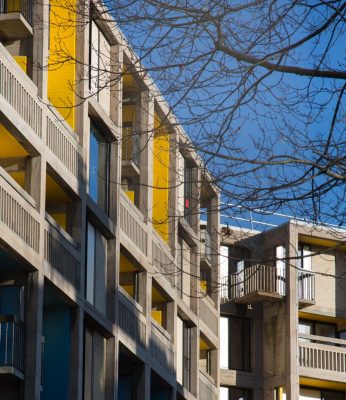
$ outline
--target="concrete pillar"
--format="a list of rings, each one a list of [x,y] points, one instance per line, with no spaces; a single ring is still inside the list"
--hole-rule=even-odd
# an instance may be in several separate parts
[[[72,311],[74,312],[71,330],[72,343],[71,348],[72,349],[71,356],[70,381],[71,382],[70,389],[70,396],[69,394],[71,400],[81,400],[83,395],[83,377],[84,347],[84,315],[83,310],[79,307],[78,307]]]
[[[139,375],[137,385],[137,394],[136,398],[146,400],[150,400],[150,395],[151,371],[150,366],[147,364],[143,364],[141,373]],[[120,400],[122,399],[117,399]]]
[[[286,390],[287,400],[295,400],[299,398],[299,386],[298,363],[298,356],[297,352],[298,346],[298,340],[297,336],[298,326],[298,305],[296,268],[296,261],[294,258],[297,254],[298,238],[297,231],[291,222],[288,226],[289,247],[287,257],[288,255],[286,270],[286,286],[287,284],[286,293]]]
[[[139,197],[139,209],[148,221],[152,221],[152,208],[153,188],[152,190],[153,182],[153,150],[154,128],[154,98],[148,91],[140,93],[140,108],[139,118],[138,125],[141,138],[140,141],[140,178],[139,182],[140,186]]]
[[[47,100],[47,94],[48,72],[47,70],[48,56],[49,20],[49,0],[43,0],[45,1],[34,2],[34,15],[33,38],[33,81],[36,85],[38,89],[38,95],[45,103]]]
[[[43,305],[44,275],[42,271],[31,272],[28,276],[27,289],[27,310],[26,333],[25,375],[24,388],[24,399],[40,400],[41,385],[41,372],[42,350],[42,327]]]

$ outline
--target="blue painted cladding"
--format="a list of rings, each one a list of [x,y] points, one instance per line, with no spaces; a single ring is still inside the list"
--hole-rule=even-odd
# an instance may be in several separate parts
[[[41,395],[41,400],[68,400],[69,378],[70,356],[70,332],[71,320],[70,309],[67,307],[53,306],[44,308],[43,319],[44,352],[43,365],[43,391]]]

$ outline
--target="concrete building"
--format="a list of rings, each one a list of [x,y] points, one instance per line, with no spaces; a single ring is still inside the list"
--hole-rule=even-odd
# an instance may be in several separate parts
[[[294,400],[298,399],[345,400],[346,396],[346,251],[345,243],[346,231],[331,228],[315,227],[292,221],[265,232],[246,231],[235,228],[223,229],[220,272],[223,277],[221,291],[220,366],[220,400]]]
[[[188,399],[214,400],[218,398],[219,374],[219,295],[210,284],[218,280],[219,219],[218,212],[219,194],[203,164],[150,78],[143,69],[109,14],[102,9],[99,1],[55,0],[0,0],[0,399],[19,400]],[[202,213],[207,223],[200,229],[200,220]]]

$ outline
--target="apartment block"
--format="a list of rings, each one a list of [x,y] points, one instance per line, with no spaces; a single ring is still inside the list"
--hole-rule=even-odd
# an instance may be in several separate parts
[[[220,271],[221,277],[220,368],[220,400],[294,400],[299,399],[342,400],[346,398],[346,249],[345,244],[346,232],[332,227],[319,227],[293,221],[264,232],[248,231],[235,228],[223,228]]]
[[[218,280],[219,256],[219,192],[190,141],[111,17],[98,1],[56,0],[0,0],[0,399],[12,400],[94,400],[217,399],[219,382],[219,294],[212,283]]]

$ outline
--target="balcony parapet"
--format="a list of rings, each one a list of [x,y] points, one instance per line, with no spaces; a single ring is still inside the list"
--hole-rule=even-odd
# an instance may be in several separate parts
[[[6,373],[6,374],[10,373],[22,378],[22,375],[24,371],[25,337],[25,333],[24,324],[14,316],[0,316],[0,374]]]
[[[44,258],[53,269],[57,271],[70,283],[78,290],[80,289],[80,252],[77,245],[71,237],[58,226],[52,218],[46,215],[46,219],[44,245]]]
[[[346,367],[346,340],[313,335],[299,334],[298,354],[299,358],[300,374],[302,375],[315,376],[317,373],[322,378],[334,380],[338,380],[338,373],[345,379]]]
[[[119,291],[119,313],[118,311],[119,325],[120,329],[134,341],[136,345],[138,345],[142,348],[146,348],[146,322],[145,318],[129,300],[125,297],[121,291]]]
[[[7,110],[13,110],[18,116],[18,122],[16,125],[27,138],[33,146],[36,139],[46,139],[48,147],[61,164],[54,167],[65,169],[72,174],[75,179],[78,179],[81,165],[82,153],[82,149],[78,142],[78,137],[63,119],[53,106],[44,104],[38,96],[37,88],[28,76],[24,73],[4,46],[0,42],[0,101],[1,109],[6,116]],[[47,125],[47,135],[43,135],[43,122],[46,117]],[[34,132],[31,137],[30,132]]]
[[[120,229],[130,240],[138,249],[143,255],[147,256],[148,234],[147,227],[143,216],[134,204],[131,202],[123,191],[121,191],[120,208]]]
[[[37,253],[39,252],[40,227],[39,220],[39,216],[37,212],[34,208],[35,202],[0,166],[0,223],[2,223],[18,236],[33,250]],[[2,235],[5,240],[7,235]]]
[[[153,321],[152,320],[151,326],[150,349],[150,353],[153,359],[165,368],[168,368],[170,372],[174,372],[174,346],[171,340],[171,335]]]
[[[199,371],[199,395],[198,399],[203,400],[217,400],[218,398],[218,390],[216,386],[210,381],[210,377],[205,375],[202,371]]]
[[[238,303],[247,303],[256,302],[268,299],[269,300],[280,300],[286,295],[286,270],[283,268],[277,268],[276,266],[260,265],[254,265],[236,273],[231,274],[229,277],[224,277],[221,283],[221,302],[234,301]]]

